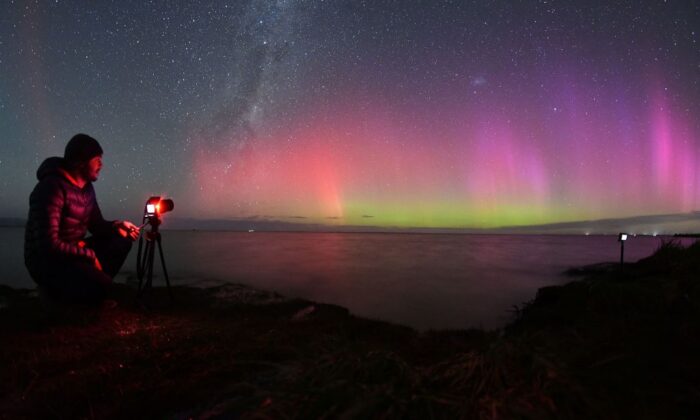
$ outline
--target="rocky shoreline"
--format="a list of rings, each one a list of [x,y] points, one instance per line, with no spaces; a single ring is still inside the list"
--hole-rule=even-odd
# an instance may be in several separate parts
[[[579,278],[565,285],[543,288],[506,328],[494,331],[471,330],[419,332],[407,327],[355,317],[344,308],[302,300],[231,284],[206,289],[174,287],[175,300],[170,302],[164,289],[156,288],[147,308],[135,303],[133,287],[118,284],[115,289],[116,307],[84,308],[47,306],[33,291],[0,288],[0,417],[161,418],[316,418],[323,417],[370,418],[686,418],[700,415],[700,264],[700,244],[685,248],[668,243],[651,257],[626,266],[622,273],[616,265],[600,265],[571,272]]]

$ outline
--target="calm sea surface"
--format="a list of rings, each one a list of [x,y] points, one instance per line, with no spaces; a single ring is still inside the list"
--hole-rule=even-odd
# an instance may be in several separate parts
[[[533,298],[539,287],[571,281],[561,274],[567,268],[602,262],[619,260],[619,244],[616,236],[533,236],[349,233],[264,233],[163,231],[163,245],[167,267],[173,284],[215,285],[224,282],[241,283],[284,294],[347,307],[355,314],[409,325],[421,329],[436,328],[499,327],[510,319],[512,308]],[[16,287],[34,287],[23,265],[23,228],[0,228],[0,283]],[[661,244],[662,238],[638,237],[629,239],[625,248],[626,261],[634,261],[649,255]],[[136,245],[117,280],[122,281],[135,272]],[[154,285],[163,285],[163,278],[154,279]]]

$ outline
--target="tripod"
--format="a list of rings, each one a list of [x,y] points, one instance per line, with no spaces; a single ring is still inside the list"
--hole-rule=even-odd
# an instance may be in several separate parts
[[[173,297],[168,276],[162,248],[162,242],[161,235],[159,231],[160,219],[154,215],[145,217],[145,224],[151,225],[151,230],[145,233],[140,237],[137,255],[137,275],[139,280],[138,293],[137,298],[140,299],[147,291],[150,297],[152,291],[153,269],[155,250],[157,244],[161,262],[169,296],[172,301]],[[145,237],[145,250],[142,255],[142,248]]]

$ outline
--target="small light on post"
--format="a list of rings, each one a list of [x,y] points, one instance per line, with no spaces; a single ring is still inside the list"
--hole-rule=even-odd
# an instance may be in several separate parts
[[[628,238],[628,234],[626,233],[620,233],[618,237],[618,241],[619,241],[621,245],[620,264],[620,268],[622,272],[624,269],[624,245],[626,241]]]

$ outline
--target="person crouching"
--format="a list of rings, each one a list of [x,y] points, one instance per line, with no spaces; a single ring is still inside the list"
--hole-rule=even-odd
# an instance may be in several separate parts
[[[85,134],[77,134],[70,139],[65,149],[64,156],[46,158],[37,171],[38,182],[29,197],[29,213],[25,231],[25,245],[24,252],[25,264],[31,276],[42,292],[52,299],[70,303],[99,303],[106,298],[113,279],[123,264],[140,230],[129,221],[108,221],[104,219],[98,205],[92,183],[97,181],[102,165],[103,151],[97,140]],[[91,237],[85,237],[89,230]]]

